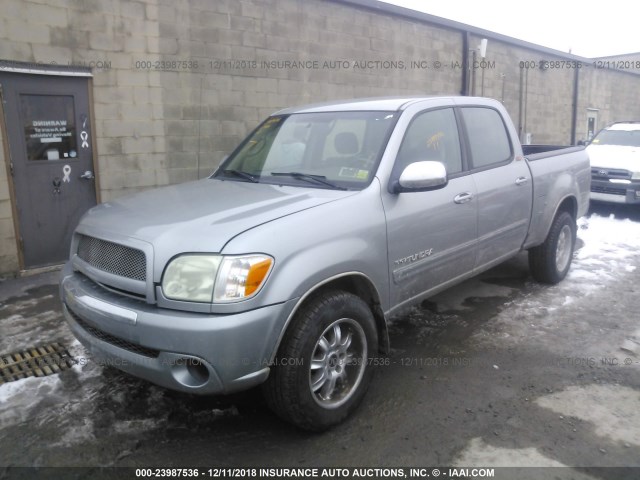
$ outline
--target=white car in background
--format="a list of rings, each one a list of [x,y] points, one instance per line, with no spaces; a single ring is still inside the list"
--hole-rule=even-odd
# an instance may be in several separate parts
[[[640,120],[630,122],[617,122],[601,130],[589,144],[586,150],[590,158],[592,178],[590,200],[618,203],[640,204]]]

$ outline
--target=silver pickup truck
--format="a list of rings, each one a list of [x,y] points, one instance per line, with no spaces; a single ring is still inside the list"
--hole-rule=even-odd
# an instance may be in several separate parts
[[[267,402],[281,417],[305,429],[323,430],[342,421],[357,407],[369,386],[377,359],[388,350],[387,320],[405,308],[528,249],[532,275],[541,282],[556,283],[564,278],[570,266],[576,235],[576,219],[587,212],[590,187],[589,159],[581,146],[526,155],[507,113],[497,100],[463,97],[369,99],[309,106],[278,111],[255,129],[208,179],[154,190],[99,205],[85,215],[74,234],[69,262],[63,270],[60,290],[65,316],[72,331],[97,360],[168,388],[199,394],[225,394],[263,384]]]

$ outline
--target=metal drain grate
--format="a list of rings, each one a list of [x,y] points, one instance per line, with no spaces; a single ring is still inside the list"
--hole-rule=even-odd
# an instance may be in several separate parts
[[[77,362],[64,347],[58,343],[54,343],[35,347],[20,352],[5,354],[0,354],[0,385],[6,383],[33,376],[39,377],[56,374],[73,366]]]

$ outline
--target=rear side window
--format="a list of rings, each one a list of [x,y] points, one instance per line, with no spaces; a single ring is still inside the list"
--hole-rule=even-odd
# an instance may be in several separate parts
[[[473,168],[481,168],[502,163],[511,159],[512,155],[512,150],[507,131],[501,116],[497,111],[489,108],[475,107],[465,107],[461,109],[463,118],[468,136],[471,157]]]

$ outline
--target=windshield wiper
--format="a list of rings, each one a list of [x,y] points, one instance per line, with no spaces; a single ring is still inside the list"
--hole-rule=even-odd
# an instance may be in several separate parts
[[[249,181],[253,183],[259,183],[259,179],[253,175],[243,171],[230,169],[226,169],[221,171],[226,175],[234,175]]]
[[[319,175],[307,174],[299,172],[272,172],[271,175],[274,176],[287,176],[292,177],[296,179],[304,180],[310,182],[314,182],[317,184],[321,184],[339,190],[348,190],[345,188],[337,185],[329,181],[327,181],[325,176]]]

